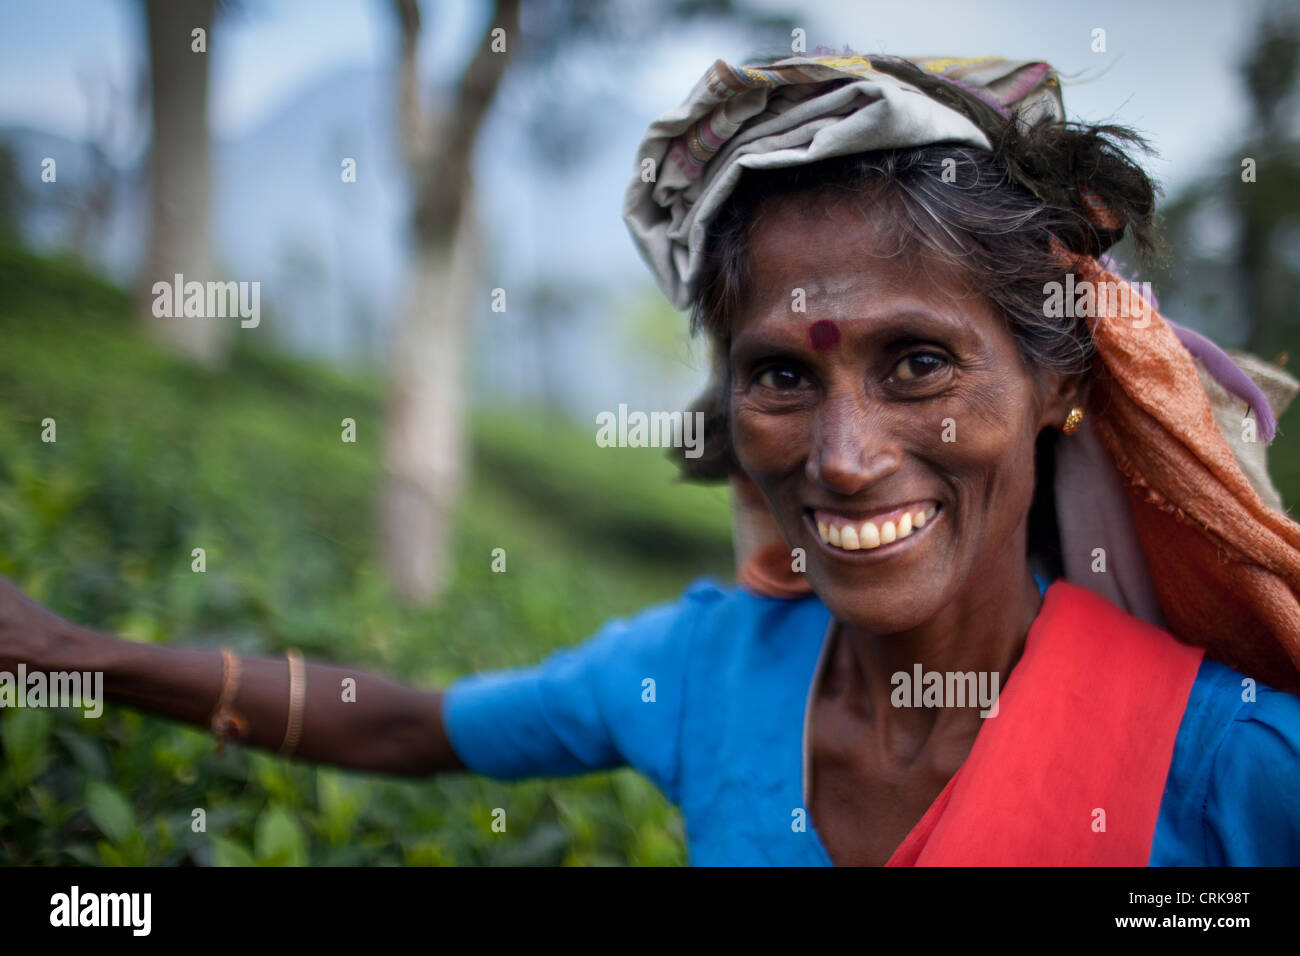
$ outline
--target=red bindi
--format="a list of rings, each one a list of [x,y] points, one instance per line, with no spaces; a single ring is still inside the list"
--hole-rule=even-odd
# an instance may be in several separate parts
[[[840,342],[840,332],[835,323],[829,320],[820,320],[812,324],[809,330],[810,340],[813,348],[818,351],[825,351],[835,348]]]

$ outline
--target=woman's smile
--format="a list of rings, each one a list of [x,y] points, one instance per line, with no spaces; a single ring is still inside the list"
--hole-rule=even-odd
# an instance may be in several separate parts
[[[864,552],[872,552],[870,558],[884,560],[910,549],[904,546],[921,539],[925,529],[934,526],[943,508],[938,501],[931,499],[876,510],[868,514],[850,514],[834,510],[809,508],[805,512],[805,524],[812,528],[828,553],[840,559],[865,558]]]

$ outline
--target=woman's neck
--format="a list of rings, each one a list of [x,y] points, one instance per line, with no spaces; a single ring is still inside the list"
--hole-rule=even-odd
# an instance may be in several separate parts
[[[988,563],[988,572],[970,580],[964,590],[931,619],[908,631],[890,634],[875,634],[842,624],[830,661],[823,693],[846,695],[881,744],[894,754],[916,754],[931,737],[959,733],[977,734],[982,710],[987,711],[988,701],[966,699],[964,707],[941,693],[939,706],[933,706],[934,673],[940,674],[941,690],[973,687],[996,697],[1022,653],[1027,634],[1042,605],[1042,597],[1026,562],[1023,532],[1009,540],[1002,558]],[[926,686],[932,689],[928,702],[919,707]],[[948,676],[974,674],[974,683]]]

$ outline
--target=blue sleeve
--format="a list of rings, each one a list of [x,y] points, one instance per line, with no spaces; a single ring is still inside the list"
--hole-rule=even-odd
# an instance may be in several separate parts
[[[654,607],[631,618],[612,621],[581,646],[556,652],[532,668],[473,675],[452,683],[443,696],[443,722],[452,747],[470,770],[503,781],[535,776],[565,776],[629,765],[644,773],[672,802],[677,802],[680,730],[686,685],[686,659],[692,624],[701,605],[691,591],[680,602]]]
[[[1204,815],[1207,841],[1219,849],[1225,866],[1300,865],[1300,698],[1260,685],[1254,701],[1242,702],[1215,756],[1206,796]]]

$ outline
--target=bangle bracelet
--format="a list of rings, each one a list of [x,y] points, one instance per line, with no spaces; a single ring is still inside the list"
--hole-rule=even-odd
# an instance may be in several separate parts
[[[232,737],[238,739],[243,737],[247,729],[247,720],[232,707],[238,689],[240,678],[240,665],[238,656],[229,648],[223,647],[221,651],[223,670],[222,686],[217,704],[210,721],[210,727],[217,740],[217,754],[221,753],[226,740]]]
[[[285,653],[288,660],[290,678],[289,709],[284,740],[280,752],[284,755],[291,755],[299,742],[303,723],[305,704],[305,668],[302,654],[296,650],[290,650]]]

